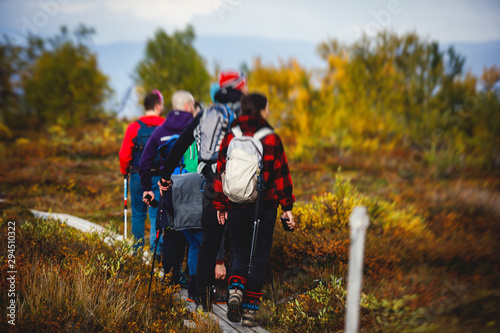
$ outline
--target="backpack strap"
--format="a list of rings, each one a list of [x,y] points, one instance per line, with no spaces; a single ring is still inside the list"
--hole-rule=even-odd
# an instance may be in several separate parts
[[[222,129],[227,133],[231,128],[231,126],[235,118],[235,115],[231,108],[229,107],[225,104],[222,103],[218,105],[221,107],[221,108],[225,116],[228,119],[227,126]]]
[[[137,138],[138,140],[137,136],[133,138],[132,141],[134,145],[133,149],[139,149],[139,146],[137,146]],[[140,129],[141,129],[147,126],[143,121],[139,120],[135,121],[140,125]]]
[[[273,133],[274,132],[271,128],[267,127],[264,127],[260,129],[252,136],[256,139],[260,141],[261,140],[265,137]]]
[[[216,104],[218,107],[223,113],[228,120],[228,127],[230,127],[235,118],[235,115],[228,103],[216,103]]]
[[[241,128],[238,126],[236,126],[231,129],[231,130],[235,137],[241,137],[243,134]]]
[[[235,114],[232,108],[229,108],[225,107],[230,110],[228,110],[229,117],[228,128],[230,128],[235,118]]]
[[[179,137],[178,133],[173,135],[169,136],[166,142],[160,145],[157,149],[157,153],[158,153],[164,158],[166,158],[170,152],[173,146]]]
[[[266,145],[262,144],[263,150],[262,155],[262,159],[260,163],[258,174],[258,187],[260,188],[260,192],[266,189],[266,187],[264,183],[263,174],[264,173],[260,171],[263,169],[263,161],[265,146]],[[264,127],[255,132],[253,136],[256,140],[260,141],[270,134],[274,133],[274,132],[271,128],[267,127]]]

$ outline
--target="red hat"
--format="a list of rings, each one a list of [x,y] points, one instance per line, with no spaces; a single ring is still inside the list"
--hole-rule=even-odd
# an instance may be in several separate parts
[[[224,71],[219,74],[219,84],[221,89],[224,88],[232,87],[232,88],[240,90],[247,85],[247,82],[246,77],[243,72],[232,70],[226,70],[228,71]]]

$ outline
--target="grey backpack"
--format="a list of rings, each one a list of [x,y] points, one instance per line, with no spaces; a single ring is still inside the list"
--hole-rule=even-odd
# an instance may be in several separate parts
[[[172,175],[171,179],[173,183],[172,188],[172,202],[174,214],[172,224],[172,228],[177,231],[189,229],[194,229],[201,228],[202,202],[203,195],[200,191],[200,189],[202,182],[201,176],[197,173],[184,173],[186,174]]]
[[[230,126],[235,117],[234,112],[223,104],[216,103],[204,110],[199,123],[194,132],[194,136],[197,142],[198,154],[199,161],[210,163],[216,162],[220,145]]]

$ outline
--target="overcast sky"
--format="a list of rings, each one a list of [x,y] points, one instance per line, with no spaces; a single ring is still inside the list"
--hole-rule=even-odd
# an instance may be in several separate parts
[[[272,1],[254,0],[64,0],[0,0],[0,33],[6,34],[15,39],[21,40],[30,32],[43,36],[53,36],[62,24],[72,29],[79,23],[95,28],[97,33],[92,41],[98,44],[121,41],[145,41],[160,27],[171,33],[175,29],[183,29],[189,22],[194,26],[197,35],[232,35],[321,42],[328,38],[337,38],[343,41],[353,41],[363,30],[370,35],[385,27],[399,32],[415,31],[421,35],[441,42],[486,41],[500,39],[500,0],[362,0],[345,1],[333,0],[278,0]]]

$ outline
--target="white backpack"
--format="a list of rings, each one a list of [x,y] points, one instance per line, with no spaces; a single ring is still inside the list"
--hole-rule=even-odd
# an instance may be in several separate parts
[[[263,167],[263,146],[260,140],[268,135],[273,133],[273,130],[267,127],[260,129],[252,136],[244,136],[239,126],[235,126],[232,130],[234,137],[229,144],[227,152],[227,157],[226,168],[222,175],[222,185],[224,194],[233,202],[238,203],[251,203],[256,201],[257,195],[257,181]]]

